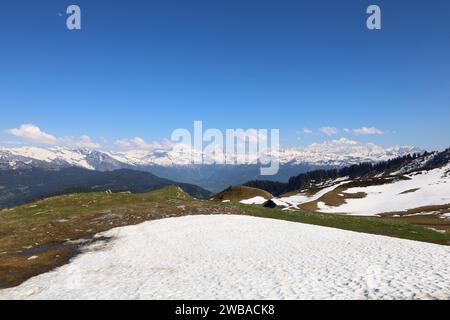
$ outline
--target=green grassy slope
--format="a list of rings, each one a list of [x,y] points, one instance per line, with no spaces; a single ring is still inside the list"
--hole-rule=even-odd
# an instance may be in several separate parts
[[[413,240],[450,245],[450,233],[439,233],[419,226],[385,219],[331,215],[303,212],[291,212],[254,206],[248,206],[235,203],[223,203],[219,201],[195,200],[175,185],[152,192],[139,194],[121,193],[108,194],[103,192],[66,195],[53,197],[30,204],[0,212],[0,288],[16,285],[35,275],[65,264],[79,252],[82,238],[88,243],[96,240],[91,237],[96,234],[117,227],[136,224],[151,220],[188,215],[211,214],[239,214],[304,223]]]

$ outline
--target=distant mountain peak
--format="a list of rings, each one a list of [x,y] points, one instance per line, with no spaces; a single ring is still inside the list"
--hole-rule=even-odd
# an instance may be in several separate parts
[[[134,150],[118,152],[106,152],[83,148],[72,149],[63,147],[36,147],[4,148],[0,149],[0,161],[4,164],[9,163],[13,164],[22,163],[30,165],[40,166],[44,163],[58,167],[76,166],[92,170],[108,171],[123,168],[128,168],[148,166],[161,166],[168,167],[183,164],[189,164],[188,159],[180,159],[181,155],[172,146],[150,150]],[[304,164],[311,165],[342,166],[364,162],[373,162],[384,161],[389,159],[414,153],[420,153],[424,150],[407,146],[396,146],[388,148],[381,147],[372,143],[362,143],[344,138],[320,143],[315,143],[303,148],[288,148],[280,149],[278,156],[282,165],[297,165]],[[219,162],[216,164],[224,164]]]

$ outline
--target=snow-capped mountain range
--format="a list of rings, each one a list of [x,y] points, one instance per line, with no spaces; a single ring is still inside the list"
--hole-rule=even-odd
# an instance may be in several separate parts
[[[27,167],[54,167],[52,168],[74,166],[92,170],[107,171],[123,168],[157,166],[167,167],[191,164],[184,159],[180,159],[180,154],[174,146],[165,146],[150,150],[134,150],[118,152],[93,150],[84,148],[74,149],[59,147],[32,147],[10,148],[0,148],[0,163],[3,168],[13,169]],[[364,144],[346,139],[341,139],[322,143],[313,144],[305,148],[291,148],[281,149],[278,154],[281,165],[300,165],[335,166],[344,166],[364,162],[376,162],[414,153],[422,152],[422,150],[412,147],[397,147],[383,148],[371,143]],[[216,164],[220,165],[225,163],[214,158]]]
[[[237,185],[252,180],[260,179],[285,182],[291,177],[310,170],[342,167],[363,162],[378,162],[413,153],[418,153],[422,150],[412,147],[399,147],[383,148],[372,143],[364,144],[346,139],[342,139],[321,143],[313,144],[305,148],[291,148],[281,149],[278,154],[280,165],[279,174],[272,176],[260,176],[260,166],[257,162],[241,165],[225,164],[219,160],[209,165],[200,165],[190,164],[185,155],[179,153],[175,145],[165,144],[146,150],[112,151],[101,151],[89,149],[74,149],[59,147],[38,147],[0,148],[0,170],[24,170],[32,168],[37,168],[53,170],[69,167],[78,167],[91,170],[102,171],[111,171],[119,169],[132,169],[150,172],[160,177],[175,181],[197,185],[214,192],[218,192],[232,185]],[[236,158],[244,156],[237,154]]]

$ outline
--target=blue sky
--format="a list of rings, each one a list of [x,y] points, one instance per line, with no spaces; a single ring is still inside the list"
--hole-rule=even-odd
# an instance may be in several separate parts
[[[147,141],[159,141],[168,137],[175,128],[192,128],[194,120],[203,120],[206,128],[280,128],[281,143],[286,146],[302,145],[342,137],[384,145],[413,145],[429,149],[441,149],[449,146],[450,128],[450,4],[449,0],[417,1],[362,1],[358,0],[332,1],[205,0],[123,1],[46,0],[38,1],[2,0],[0,6],[0,142],[6,144],[12,140],[32,144],[5,131],[29,123],[56,137],[88,135],[92,140],[107,144],[119,139],[141,137]],[[382,31],[369,31],[366,27],[366,7],[371,4],[380,5],[382,12]],[[66,7],[71,4],[80,5],[82,12],[82,31],[66,30]],[[376,128],[384,134],[358,135],[351,130],[364,127]],[[327,135],[318,129],[331,126],[337,129],[337,134]],[[304,128],[313,132],[305,135]]]

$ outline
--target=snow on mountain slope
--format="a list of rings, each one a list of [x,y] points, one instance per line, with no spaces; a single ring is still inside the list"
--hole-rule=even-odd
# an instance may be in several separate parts
[[[36,160],[59,166],[77,166],[89,169],[106,170],[128,167],[160,166],[167,167],[178,165],[190,165],[190,157],[177,151],[174,146],[169,144],[150,150],[134,150],[119,152],[104,152],[85,149],[71,149],[60,147],[41,148],[37,147],[7,148],[0,148],[0,160],[4,163],[16,161],[29,161]],[[299,148],[281,149],[278,155],[282,165],[290,165],[311,164],[321,166],[341,166],[365,162],[376,162],[420,151],[411,147],[396,147],[385,149],[370,143],[365,145],[345,138],[318,144],[313,144],[305,148]],[[213,157],[206,159],[210,163],[224,164],[222,159]],[[193,150],[192,157],[202,157],[200,153]],[[236,158],[246,157],[243,155],[235,155]],[[253,156],[253,160],[256,164],[257,158]]]
[[[320,202],[318,204],[319,211],[326,213],[345,213],[355,215],[374,215],[391,212],[398,212],[428,206],[446,205],[450,203],[450,164],[445,165],[447,166],[426,171],[413,172],[406,175],[407,180],[399,180],[392,183],[363,187],[356,187],[345,190],[345,194],[354,194],[361,193],[366,195],[359,199],[346,199],[345,204],[336,207],[332,207]]]
[[[283,221],[243,216],[224,216],[193,216],[160,220],[111,230],[101,235],[112,238],[112,242],[104,246],[93,245],[69,264],[48,273],[40,275],[15,288],[0,291],[0,299],[257,299],[450,299],[450,247]]]
[[[72,150],[64,148],[55,147],[49,148],[25,147],[21,148],[14,148],[6,150],[13,156],[17,156],[25,158],[47,162],[52,163],[58,162],[60,163],[64,162],[69,165],[73,166],[77,166],[92,170],[95,168],[89,164],[86,160],[86,153],[81,150]]]
[[[306,164],[337,166],[360,163],[365,161],[374,162],[387,160],[396,157],[422,151],[412,147],[394,147],[385,149],[372,143],[364,144],[344,138],[339,140],[334,140],[327,142],[313,144],[305,148],[287,148],[281,149],[277,155],[281,164],[289,164],[293,165]],[[141,150],[115,153],[109,151],[109,155],[119,161],[137,165],[151,165],[153,164],[167,166],[177,164],[188,164],[189,160],[185,158],[180,158],[180,154],[174,150],[173,146],[164,146],[166,147],[151,151],[145,151]],[[224,163],[220,159],[214,157],[208,160],[214,161],[219,164]],[[235,159],[244,158],[244,155],[235,155]],[[193,157],[200,155],[193,149]],[[249,157],[256,163],[258,157]]]
[[[39,167],[48,166],[56,168],[75,166],[91,170],[108,171],[127,167],[126,163],[120,163],[119,161],[115,160],[107,154],[99,151],[84,148],[76,149],[72,149],[60,147],[41,148],[39,147],[23,147],[21,148],[12,148],[8,149],[2,148],[0,150],[0,164],[9,164],[11,169],[15,169],[15,166],[20,163],[34,167]]]
[[[347,177],[343,178],[340,178],[321,185],[322,189],[314,194],[308,194],[305,189],[305,192],[279,198],[275,197],[270,199],[266,199],[262,197],[257,197],[241,200],[240,203],[250,205],[261,205],[270,200],[274,202],[278,207],[283,207],[287,210],[296,210],[300,209],[299,205],[315,201],[322,197],[324,195],[334,190],[340,186],[349,182]]]
[[[404,166],[399,170],[390,174],[392,176],[403,174],[422,168],[439,153],[433,152],[428,155],[420,157],[412,161],[408,164]]]
[[[272,199],[277,203],[278,200],[279,205],[283,206],[283,203],[287,205],[287,208],[292,209],[299,209],[299,205],[310,202],[316,201],[324,195],[334,190],[340,186],[349,182],[346,181],[348,177],[344,178],[340,178],[330,182],[328,185],[324,186],[321,190],[316,193],[312,195],[304,194],[306,193],[301,193],[287,197],[283,197],[279,199]]]
[[[312,163],[326,165],[338,165],[336,166],[355,164],[363,162],[373,162],[384,161],[393,158],[422,151],[412,147],[399,147],[383,148],[372,143],[365,144],[344,138],[340,139],[321,143],[315,143],[305,148],[296,148],[283,150],[280,155],[281,163],[292,163],[296,164],[303,163]]]

